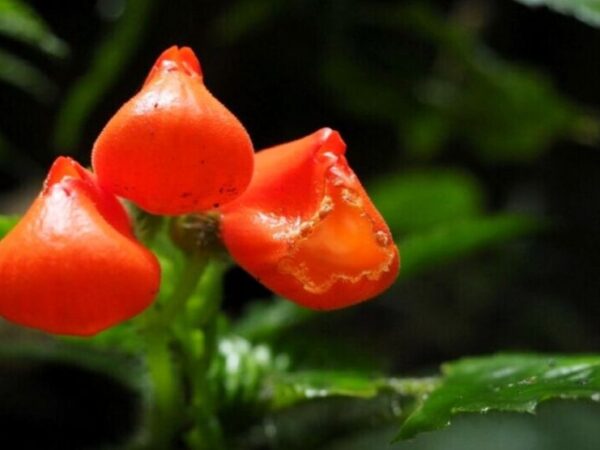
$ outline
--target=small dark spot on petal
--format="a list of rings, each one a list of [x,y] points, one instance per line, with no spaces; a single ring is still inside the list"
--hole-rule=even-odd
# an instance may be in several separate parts
[[[184,192],[180,194],[180,197],[183,198],[188,198],[193,194],[190,192]]]

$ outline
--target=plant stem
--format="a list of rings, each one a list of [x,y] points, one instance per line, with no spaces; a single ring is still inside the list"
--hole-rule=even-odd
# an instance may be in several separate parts
[[[154,334],[158,329],[163,331],[167,329],[172,325],[179,314],[183,312],[186,304],[190,297],[195,291],[202,276],[209,262],[207,258],[190,256],[187,261],[183,271],[174,290],[166,301],[163,309],[159,311],[157,309],[148,319],[146,325],[146,329],[151,329]]]
[[[180,371],[174,362],[173,347],[177,344],[172,326],[179,315],[185,312],[186,303],[195,291],[208,262],[206,258],[190,257],[174,289],[161,310],[156,308],[149,311],[142,325],[142,332],[145,336],[146,348],[146,359],[153,390],[151,420],[151,441],[150,448],[157,449],[169,449],[177,432],[181,431],[184,414],[183,386]]]
[[[189,365],[188,376],[192,394],[190,411],[192,416],[193,427],[186,437],[186,441],[191,450],[218,450],[224,448],[224,444],[220,426],[215,411],[215,404],[214,393],[211,388],[209,373],[217,348],[217,319],[222,297],[222,275],[226,268],[226,264],[214,260],[208,268],[201,282],[200,289],[201,295],[190,305],[189,312],[192,327],[196,327],[188,337],[189,341],[187,356]]]
[[[148,334],[146,340],[146,359],[153,392],[150,423],[151,441],[149,448],[156,449],[169,449],[179,421],[182,402],[182,394],[178,377],[173,362],[168,339],[164,336],[156,334]]]

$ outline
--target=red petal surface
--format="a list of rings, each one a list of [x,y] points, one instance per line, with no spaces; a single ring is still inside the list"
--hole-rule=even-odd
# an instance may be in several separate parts
[[[345,145],[338,132],[325,128],[307,137],[257,153],[255,173],[249,188],[239,199],[222,208],[221,229],[223,241],[235,260],[262,283],[275,292],[302,305],[316,309],[336,309],[358,303],[379,294],[393,283],[399,268],[399,256],[388,228],[345,159]]]
[[[92,163],[100,184],[109,191],[131,200],[143,209],[155,214],[175,215],[211,209],[231,201],[243,193],[251,178],[253,167],[253,148],[249,136],[237,118],[210,93],[204,85],[199,62],[190,48],[171,47],[160,56],[150,72],[142,89],[113,116],[96,140],[92,155]]]
[[[54,333],[73,335],[92,335],[137,314],[150,305],[158,290],[160,281],[160,269],[156,258],[135,240],[125,211],[115,197],[99,188],[94,176],[70,158],[59,157],[51,168],[42,191],[19,223],[0,243],[0,315],[16,323]]]

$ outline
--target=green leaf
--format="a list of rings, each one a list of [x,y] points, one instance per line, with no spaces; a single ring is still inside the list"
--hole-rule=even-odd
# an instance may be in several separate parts
[[[407,397],[416,397],[421,398],[434,390],[438,384],[438,379],[433,377],[413,378],[385,378],[378,374],[359,371],[310,370],[297,372],[275,373],[265,379],[262,397],[269,402],[269,410],[278,410],[308,401],[336,397],[348,397],[360,399],[368,399],[384,394],[392,394]]]
[[[0,0],[0,34],[35,47],[49,55],[57,57],[65,57],[69,51],[67,44],[55,35],[50,28],[40,16],[29,6],[25,2],[18,0]]]
[[[276,375],[267,381],[267,391],[270,395],[270,409],[275,410],[285,408],[309,400],[337,397],[373,398],[378,394],[379,378],[371,378],[359,373],[324,371],[312,371],[287,374]]]
[[[600,1],[596,0],[516,0],[519,2],[532,7],[545,6],[560,13],[571,15],[580,20],[588,24],[596,27],[600,26]]]
[[[0,238],[4,237],[12,228],[17,222],[18,222],[19,218],[18,216],[0,216]]]
[[[539,402],[551,399],[588,399],[600,402],[600,355],[579,356],[522,354],[501,354],[488,357],[468,358],[444,365],[442,369],[444,377],[439,386],[428,395],[424,396],[420,404],[410,415],[404,423],[398,438],[410,438],[421,432],[430,431],[447,426],[454,415],[462,413],[483,413],[493,410],[500,411],[533,413]]]
[[[473,218],[439,226],[422,233],[415,233],[400,241],[399,247],[402,257],[402,266],[400,279],[449,262],[483,249],[502,244],[540,229],[541,225],[538,221],[528,216],[502,214],[494,216]]]
[[[75,151],[82,135],[83,127],[94,108],[125,68],[135,49],[140,45],[153,4],[151,0],[128,1],[125,10],[116,25],[96,49],[88,72],[79,79],[67,94],[57,116],[54,138],[54,146],[61,151]]]
[[[467,173],[457,170],[427,170],[384,176],[375,180],[368,190],[370,196],[394,233],[400,233],[404,234],[421,231],[427,228],[448,222],[475,216],[482,212],[483,206],[482,189],[478,182]]]
[[[26,61],[18,57],[4,51],[0,50],[0,80],[5,82],[20,89],[34,97],[39,101],[46,102],[52,99],[57,90],[56,85],[41,71]]]
[[[317,450],[546,450],[563,450],[567,449],[586,450],[596,450],[600,448],[600,408],[594,403],[582,401],[572,402],[551,402],[534,415],[495,413],[460,416],[451,427],[442,431],[420,435],[414,440],[406,441],[389,446],[397,432],[397,428],[387,422],[376,428],[357,429],[339,436],[333,443],[328,443],[323,447],[319,446]],[[280,447],[290,450],[294,447]]]

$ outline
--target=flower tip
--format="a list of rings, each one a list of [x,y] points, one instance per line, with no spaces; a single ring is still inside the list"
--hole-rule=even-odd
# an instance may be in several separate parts
[[[200,63],[197,57],[194,52],[191,48],[186,46],[179,49],[179,56],[182,63],[192,70],[197,74],[201,76],[203,75]]]
[[[316,154],[327,159],[327,156],[332,157],[336,160],[339,155],[344,155],[346,150],[346,144],[338,131],[332,129],[327,127],[325,127],[312,134],[316,139]]]
[[[43,192],[46,192],[49,188],[58,183],[66,177],[71,177],[77,179],[83,179],[87,175],[84,170],[76,161],[69,157],[64,156],[60,156],[54,161],[44,182],[44,187]]]
[[[202,72],[199,60],[192,49],[189,47],[180,47],[173,45],[164,51],[157,59],[148,79],[150,79],[152,74],[157,70],[165,69],[169,71],[179,70],[189,75],[195,74],[196,75],[202,76]]]

